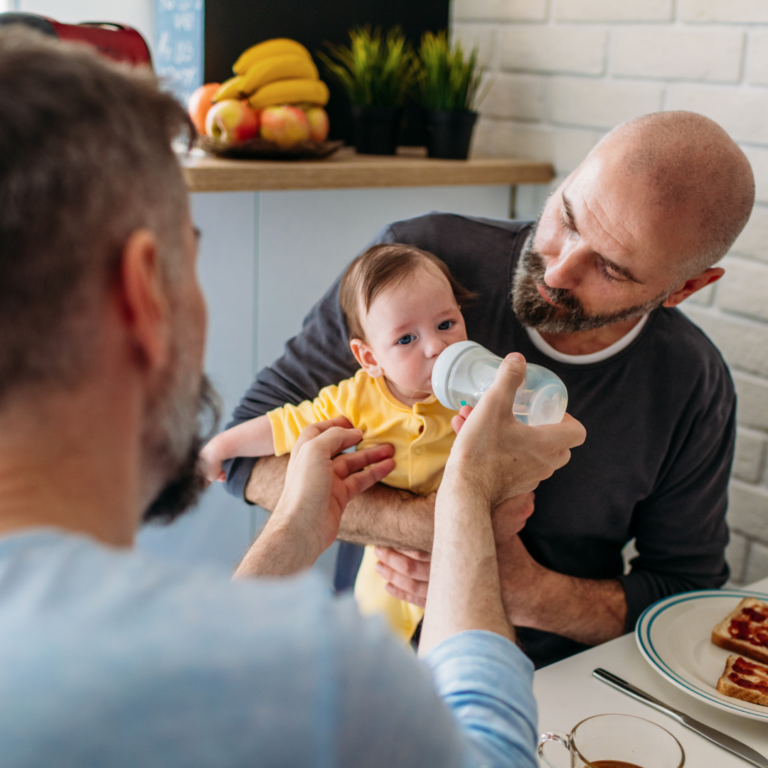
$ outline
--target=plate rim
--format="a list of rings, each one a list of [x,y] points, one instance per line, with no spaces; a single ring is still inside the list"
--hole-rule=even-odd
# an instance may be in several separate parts
[[[635,639],[641,654],[654,671],[692,697],[724,711],[761,721],[768,721],[768,707],[764,713],[748,709],[736,703],[723,702],[706,691],[697,688],[681,678],[668,664],[658,652],[650,638],[650,631],[654,621],[668,609],[683,602],[713,597],[756,597],[768,602],[768,595],[751,590],[734,588],[722,590],[715,589],[694,591],[673,595],[655,602],[643,611],[636,624]]]

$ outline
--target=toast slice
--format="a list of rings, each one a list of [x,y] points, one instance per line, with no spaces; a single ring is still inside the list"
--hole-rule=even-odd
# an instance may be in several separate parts
[[[768,667],[746,659],[737,655],[730,655],[727,660],[725,669],[717,684],[717,689],[720,693],[730,697],[768,707]]]
[[[739,604],[724,620],[715,626],[712,632],[712,642],[722,648],[741,654],[753,660],[768,664],[768,605],[754,598],[744,598]]]

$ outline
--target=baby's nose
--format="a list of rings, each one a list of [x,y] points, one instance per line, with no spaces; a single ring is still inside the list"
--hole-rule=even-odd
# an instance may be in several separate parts
[[[424,346],[426,355],[430,358],[435,358],[446,348],[447,344],[444,340],[438,337],[430,337],[426,342]]]

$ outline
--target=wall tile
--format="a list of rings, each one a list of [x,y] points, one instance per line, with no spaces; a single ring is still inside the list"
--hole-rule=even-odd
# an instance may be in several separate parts
[[[768,85],[768,30],[763,29],[752,32],[749,36],[747,65],[746,70],[746,81],[752,84]]]
[[[744,578],[744,584],[750,584],[768,577],[768,546],[757,542],[752,542],[749,548],[748,558]]]
[[[547,19],[548,11],[548,0],[453,0],[452,7],[453,19],[458,20],[489,20],[501,22],[506,21],[543,21]]]
[[[742,254],[768,263],[768,207],[761,205],[756,205],[753,209],[749,221],[740,235],[732,246],[732,253],[737,254]],[[768,282],[763,285],[768,286]]]
[[[768,298],[765,293],[768,285],[768,265],[734,257],[730,257],[723,262],[727,270],[720,282],[718,293],[718,306],[724,310],[761,319],[768,320]]]
[[[763,203],[768,203],[768,148],[751,146],[744,145],[742,149],[746,155],[752,167],[755,179],[756,190],[755,191],[757,201]]]
[[[545,94],[545,79],[534,75],[515,75],[496,72],[486,75],[480,89],[481,94],[487,90],[486,94],[480,104],[479,109],[482,115],[503,118],[522,120],[541,120],[544,116]]]
[[[745,36],[741,31],[728,29],[711,29],[628,25],[614,28],[612,35],[610,72],[615,75],[654,78],[671,78],[689,80],[737,83],[740,77]]]
[[[731,572],[729,583],[734,585],[739,586],[744,584],[744,575],[749,547],[749,542],[747,538],[739,533],[731,530],[729,543],[726,548],[725,554],[725,558],[730,568]]]
[[[737,141],[761,144],[768,144],[768,121],[765,117],[768,112],[768,89],[737,89],[722,87],[696,85],[670,84],[667,88],[667,96],[665,104],[666,110],[687,110],[704,114],[717,122]]]
[[[502,69],[554,73],[558,72],[597,75],[604,71],[607,32],[605,28],[579,25],[563,26],[517,24],[510,26],[500,32],[501,63]]]
[[[644,114],[661,110],[663,99],[663,86],[652,83],[597,79],[593,78],[553,77],[549,82],[550,119],[554,122],[585,126],[597,126],[610,129],[625,121]]]
[[[768,409],[766,405],[768,401],[768,382],[755,376],[737,371],[733,371],[732,374],[737,394],[737,419],[739,424],[762,430],[768,429]],[[768,527],[768,513],[765,523]]]
[[[624,22],[641,21],[670,21],[673,17],[673,0],[557,0],[554,12],[554,18],[558,21]]]
[[[679,307],[692,321],[702,329],[719,350],[730,367],[768,378],[768,324],[754,320],[735,316],[715,310],[705,309],[691,305],[687,302]]]
[[[696,22],[768,23],[768,4],[763,0],[679,0],[680,16],[683,21]]]
[[[768,540],[768,490],[757,486],[751,486],[737,480],[732,480],[729,489],[729,506],[727,516],[729,526],[750,537]]]
[[[739,427],[737,433],[736,446],[733,469],[733,476],[748,483],[757,483],[762,475],[765,451],[766,434],[743,427]]]

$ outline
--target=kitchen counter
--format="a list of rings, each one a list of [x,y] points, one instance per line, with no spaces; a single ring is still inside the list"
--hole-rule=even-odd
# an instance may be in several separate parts
[[[226,160],[195,153],[181,159],[190,192],[263,191],[368,188],[511,185],[524,184],[546,184],[554,178],[553,165],[529,160],[494,157],[474,157],[466,161],[429,159],[424,148],[401,147],[396,156],[357,155],[352,147],[344,147],[328,158],[321,160],[288,161]]]

